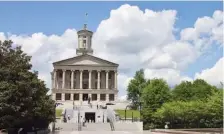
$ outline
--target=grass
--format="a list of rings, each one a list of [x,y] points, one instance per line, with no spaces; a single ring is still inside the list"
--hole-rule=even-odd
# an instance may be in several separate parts
[[[56,109],[56,117],[61,117],[62,109]]]
[[[140,112],[137,110],[126,110],[126,118],[132,118],[132,111],[133,113],[133,118],[140,118]],[[125,118],[125,110],[114,110],[118,113],[116,114],[119,114],[121,118]]]

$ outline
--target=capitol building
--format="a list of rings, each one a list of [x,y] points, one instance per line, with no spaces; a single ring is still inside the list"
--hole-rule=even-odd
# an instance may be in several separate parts
[[[76,54],[77,56],[59,61],[53,63],[53,71],[51,72],[52,88],[52,99],[58,102],[61,102],[67,106],[72,105],[77,105],[77,106],[81,105],[87,101],[91,101],[92,105],[99,105],[109,103],[115,103],[117,99],[118,94],[117,81],[117,76],[118,64],[109,61],[93,56],[92,41],[93,32],[88,30],[86,23],[83,29],[77,32],[78,38],[78,47],[76,50]]]

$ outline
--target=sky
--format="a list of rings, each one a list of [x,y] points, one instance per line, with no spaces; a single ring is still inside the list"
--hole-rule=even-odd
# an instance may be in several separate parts
[[[182,81],[187,80],[191,81],[198,78],[204,79],[210,84],[218,86],[223,79],[223,11],[222,2],[162,2],[129,2],[125,1],[121,2],[113,2],[0,2],[0,40],[11,39],[15,44],[20,45],[25,52],[32,56],[33,70],[39,71],[39,78],[45,81],[49,89],[51,85],[50,73],[53,69],[52,62],[72,57],[76,55],[75,50],[77,46],[77,31],[82,29],[84,23],[88,22],[88,29],[94,31],[93,42],[94,55],[101,58],[115,62],[119,64],[118,86],[120,99],[124,99],[126,95],[126,91],[128,83],[133,77],[136,71],[143,67],[145,71],[145,76],[147,79],[158,78],[162,78],[166,80],[171,88]],[[88,18],[85,17],[85,13],[88,13]]]

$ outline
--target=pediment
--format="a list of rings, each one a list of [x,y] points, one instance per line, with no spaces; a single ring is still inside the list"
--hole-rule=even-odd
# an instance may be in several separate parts
[[[86,65],[101,66],[118,66],[118,64],[102,59],[91,55],[87,55],[88,54],[84,55],[78,56],[71,58],[60,61],[52,63],[55,65]]]

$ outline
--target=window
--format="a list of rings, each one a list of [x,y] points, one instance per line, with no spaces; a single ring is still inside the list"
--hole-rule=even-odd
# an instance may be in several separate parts
[[[74,94],[74,100],[79,100],[79,94]]]
[[[100,94],[100,101],[105,101],[106,99],[106,94]]]
[[[109,94],[109,101],[114,101],[114,94]]]
[[[95,85],[95,89],[97,89],[97,83],[96,81],[94,87]]]
[[[83,38],[86,38],[86,36],[83,36]]]
[[[88,84],[86,83],[83,84],[83,89],[88,89]]]
[[[62,72],[59,73],[59,78],[62,78]]]
[[[56,100],[61,100],[61,93],[56,93]]]
[[[92,100],[92,101],[96,101],[97,99],[97,94],[92,94],[92,98],[91,96]]]
[[[65,100],[70,100],[70,94],[66,93],[65,96]]]
[[[112,79],[112,75],[113,74],[109,73],[109,79]]]

